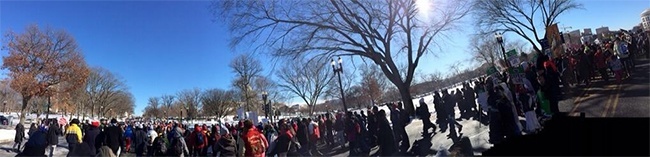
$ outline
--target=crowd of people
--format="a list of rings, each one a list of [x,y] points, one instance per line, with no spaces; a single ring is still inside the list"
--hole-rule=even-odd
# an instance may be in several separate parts
[[[122,153],[131,152],[138,156],[318,156],[333,155],[321,150],[338,148],[348,150],[351,156],[369,156],[373,147],[379,147],[378,156],[406,155],[412,151],[406,127],[412,120],[413,116],[405,111],[401,102],[384,104],[389,110],[383,110],[376,106],[356,112],[331,112],[306,118],[290,118],[280,119],[275,122],[254,124],[252,120],[243,120],[233,123],[206,124],[189,126],[176,122],[147,122],[137,121],[119,122],[115,119],[107,120],[81,122],[75,118],[68,124],[62,125],[55,121],[46,121],[41,124],[31,124],[28,132],[29,138],[19,156],[52,156],[57,148],[59,137],[64,136],[68,144],[69,156],[118,156]],[[648,57],[647,42],[648,38],[643,34],[633,33],[624,33],[618,35],[614,40],[588,44],[578,49],[567,49],[566,53],[558,57],[551,57],[539,52],[536,60],[529,60],[526,54],[521,54],[521,63],[507,66],[524,68],[524,77],[514,81],[505,71],[463,83],[460,89],[444,89],[434,92],[432,101],[435,112],[431,111],[424,99],[420,99],[415,116],[422,120],[423,126],[422,135],[440,133],[449,131],[448,138],[458,142],[463,127],[458,121],[474,119],[490,127],[489,143],[498,143],[510,137],[535,133],[542,128],[544,120],[560,113],[558,103],[568,91],[562,90],[561,85],[567,88],[580,84],[588,84],[596,78],[608,83],[613,75],[618,84],[634,70],[634,59],[644,53]],[[19,150],[25,137],[23,124],[17,124],[14,149]],[[431,120],[432,113],[435,113],[435,124]],[[519,117],[525,118],[525,123],[520,122]],[[461,115],[456,119],[457,110]]]

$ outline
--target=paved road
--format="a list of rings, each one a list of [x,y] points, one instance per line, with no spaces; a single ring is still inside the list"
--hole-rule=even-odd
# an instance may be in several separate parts
[[[610,83],[606,83],[600,79],[594,80],[590,86],[582,89],[579,93],[580,95],[572,99],[565,100],[560,103],[560,110],[564,112],[568,112],[573,116],[578,116],[581,112],[585,114],[586,117],[650,117],[650,62],[646,59],[641,60],[637,60],[637,64],[635,70],[630,77],[625,79],[619,84],[610,80]]]

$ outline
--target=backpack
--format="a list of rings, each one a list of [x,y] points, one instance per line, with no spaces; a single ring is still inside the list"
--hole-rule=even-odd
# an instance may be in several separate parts
[[[264,153],[268,147],[266,143],[264,142],[262,138],[264,138],[262,134],[258,133],[254,133],[252,137],[248,137],[250,144],[252,150],[251,150],[253,154],[264,154]]]
[[[184,148],[182,142],[179,140],[184,140],[180,137],[175,137],[171,143],[171,152],[169,154],[173,156],[179,156],[184,153]]]
[[[194,140],[195,147],[202,148],[204,145],[205,135],[200,132],[197,132],[195,135],[195,142]]]
[[[153,144],[154,147],[157,152],[155,153],[163,155],[167,153],[167,147],[162,136],[159,136],[154,139]]]

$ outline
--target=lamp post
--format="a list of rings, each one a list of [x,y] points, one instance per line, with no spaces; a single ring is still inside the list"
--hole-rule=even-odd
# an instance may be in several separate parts
[[[103,111],[104,106],[102,104],[100,107],[100,108],[99,112],[101,113],[97,115],[100,116],[103,118],[105,115]]]
[[[341,97],[345,113],[346,111],[347,113],[347,109],[348,109],[345,101],[345,97],[342,85],[341,76],[342,70],[343,72],[342,65],[342,60],[339,56],[338,59],[338,67],[335,65],[337,65],[333,58],[331,61],[331,63],[334,73],[338,75],[338,79],[341,95],[343,97]]]
[[[265,115],[266,118],[268,119],[269,110],[267,102],[268,93],[265,91],[263,91],[262,94],[263,104]]]
[[[497,32],[496,34],[495,32],[495,37],[501,48],[504,62],[505,62],[506,69],[510,67],[510,65],[508,61],[507,60],[506,53],[503,43],[503,38],[502,34]]]
[[[187,108],[186,107],[182,107],[184,108],[181,108],[180,113],[180,122],[182,125],[183,121],[183,111],[182,113],[183,109]]]
[[[3,112],[7,112],[6,109],[6,105],[7,101],[5,101],[7,100],[3,101]]]

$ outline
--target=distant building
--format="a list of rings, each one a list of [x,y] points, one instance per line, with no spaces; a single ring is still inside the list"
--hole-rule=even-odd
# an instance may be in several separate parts
[[[641,20],[643,28],[646,31],[650,31],[650,8],[646,9],[641,13]]]

